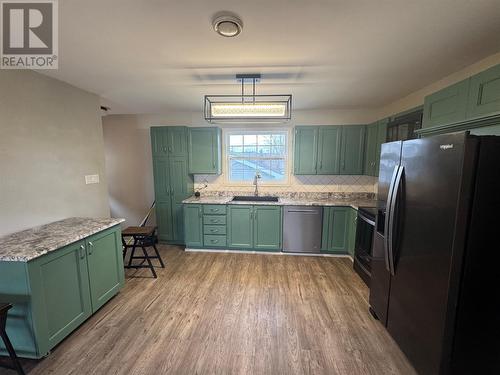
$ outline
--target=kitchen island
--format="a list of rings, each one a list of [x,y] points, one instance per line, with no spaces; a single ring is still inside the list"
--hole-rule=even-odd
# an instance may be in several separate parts
[[[123,287],[124,277],[120,229],[119,225],[124,219],[70,218],[19,232],[0,238],[0,301],[13,303],[7,322],[7,332],[18,355],[29,358],[41,358],[103,305]],[[5,348],[0,343],[0,354],[6,354]]]

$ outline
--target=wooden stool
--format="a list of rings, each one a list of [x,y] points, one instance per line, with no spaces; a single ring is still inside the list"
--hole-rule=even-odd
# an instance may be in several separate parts
[[[15,351],[10,341],[6,332],[7,311],[12,308],[12,304],[0,303],[0,335],[9,354],[10,358],[12,362],[12,366],[4,365],[5,364],[0,364],[1,367],[3,367],[15,370],[19,375],[25,375],[24,371],[19,361]]]
[[[141,227],[128,227],[122,231],[123,256],[124,260],[128,249],[132,249],[128,264],[123,267],[128,268],[150,268],[154,278],[157,278],[157,274],[151,261],[153,259],[158,259],[162,268],[165,268],[163,261],[156,247],[156,227],[146,226]],[[152,247],[154,250],[156,255],[152,256],[146,251],[146,247]],[[135,251],[138,247],[142,249],[143,255],[141,256],[136,256]],[[133,244],[129,245],[125,239],[127,237],[133,237]],[[141,264],[133,264],[133,260],[142,260]],[[146,260],[147,265],[143,264]]]

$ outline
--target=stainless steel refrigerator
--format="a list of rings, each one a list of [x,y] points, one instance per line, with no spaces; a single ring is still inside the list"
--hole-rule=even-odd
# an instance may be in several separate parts
[[[412,140],[387,143],[382,145],[379,175],[377,219],[374,241],[370,290],[370,310],[381,321],[420,374],[500,374],[500,311],[496,308],[500,281],[500,137],[476,137],[464,132]]]

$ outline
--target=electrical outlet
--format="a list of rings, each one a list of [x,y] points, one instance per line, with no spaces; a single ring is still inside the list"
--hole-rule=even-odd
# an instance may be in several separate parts
[[[99,182],[99,175],[97,174],[93,175],[86,175],[85,178],[85,183],[88,184],[98,184]]]

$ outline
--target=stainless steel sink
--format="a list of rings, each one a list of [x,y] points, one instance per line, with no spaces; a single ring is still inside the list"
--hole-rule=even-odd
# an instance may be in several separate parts
[[[234,196],[232,200],[233,201],[240,201],[245,202],[243,201],[254,202],[252,201],[259,202],[278,202],[280,198],[273,196]]]

